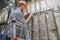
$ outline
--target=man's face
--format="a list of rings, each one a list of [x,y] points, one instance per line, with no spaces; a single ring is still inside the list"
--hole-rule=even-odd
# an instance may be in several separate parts
[[[19,7],[22,11],[25,10],[25,5],[21,4]]]

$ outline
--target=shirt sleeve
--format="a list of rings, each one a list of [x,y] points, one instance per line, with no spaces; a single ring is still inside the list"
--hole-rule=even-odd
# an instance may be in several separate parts
[[[11,13],[8,20],[11,21],[15,19],[15,12],[14,11],[12,12]]]

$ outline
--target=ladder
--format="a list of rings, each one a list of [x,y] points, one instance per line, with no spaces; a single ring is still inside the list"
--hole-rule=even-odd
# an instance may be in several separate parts
[[[12,23],[13,31],[13,36],[10,38],[13,40],[16,35],[16,27],[17,29],[16,25],[19,25],[22,29],[21,30],[25,29],[23,30],[25,30],[25,36],[26,34],[25,38],[26,36],[26,40],[30,40],[29,36],[28,29],[26,25],[23,26],[23,24],[18,22],[15,23],[10,21],[8,24],[4,33],[6,37],[7,34],[7,30],[8,32],[9,26],[8,26],[11,22]],[[9,5],[11,1],[7,1],[7,0],[5,2]],[[22,35],[22,30],[21,33]],[[14,0],[14,1],[15,1],[16,0]],[[13,3],[12,2],[12,4],[13,4]],[[13,8],[12,7],[12,9],[13,9]],[[8,21],[9,21],[9,20],[8,19]],[[14,20],[13,19],[13,21],[14,21]],[[19,27],[18,26],[18,28],[19,28]],[[3,0],[3,1],[4,1],[4,0]]]
[[[20,29],[21,27],[22,29],[21,30],[21,34],[19,35],[21,38],[22,32],[23,29],[24,29],[26,40],[30,40],[29,36],[28,29],[27,25],[23,25],[23,24],[19,22],[14,19],[11,21],[11,20],[7,23],[11,23],[12,22],[13,31],[13,35],[12,40],[14,39],[15,36],[16,38],[16,28]],[[16,27],[17,24],[19,27]]]

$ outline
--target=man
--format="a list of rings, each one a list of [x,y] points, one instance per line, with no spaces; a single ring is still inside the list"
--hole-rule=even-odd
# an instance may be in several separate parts
[[[26,40],[29,40],[28,32],[28,28],[26,24],[28,24],[29,20],[31,19],[32,15],[31,13],[24,13],[24,10],[28,9],[27,8],[27,4],[23,1],[18,1],[17,4],[18,8],[12,12],[11,13],[9,17],[8,23],[10,20],[12,22],[14,19],[14,23],[17,23],[18,20],[18,22],[23,24],[23,27],[25,24],[24,30],[25,28],[26,36]],[[27,19],[26,20],[23,18],[27,15],[28,15]],[[10,30],[14,29],[13,28],[10,24]],[[16,27],[17,27],[17,26],[16,25]]]
[[[30,13],[22,13],[23,11],[27,9],[27,5],[24,1],[21,1],[17,2],[17,4],[18,8],[12,12],[10,16],[13,15],[13,17],[15,13],[16,14],[18,15],[19,10],[21,13],[22,14],[24,14],[20,16],[24,16],[22,18],[26,16],[27,15],[29,15],[27,19],[26,18],[25,22],[28,23],[32,16],[32,14]],[[18,20],[20,20],[19,18]]]
[[[25,20],[26,23],[28,23],[32,16],[32,14],[31,13],[26,13],[23,15],[24,18],[25,16],[29,15],[28,18]],[[24,11],[25,9],[27,9],[28,6],[27,5],[25,2],[24,4],[21,5],[21,7],[20,7],[21,9],[19,10]],[[19,4],[19,2],[17,2],[17,5],[20,6]],[[22,1],[20,1],[22,4],[24,1],[22,2]],[[25,5],[24,7],[23,5]],[[23,6],[23,7],[22,7]]]

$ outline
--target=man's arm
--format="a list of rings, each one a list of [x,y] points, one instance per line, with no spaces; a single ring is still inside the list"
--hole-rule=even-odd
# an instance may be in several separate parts
[[[25,22],[28,23],[32,17],[32,14],[30,13],[25,13],[23,17],[27,16],[28,14],[27,20],[26,18]]]

